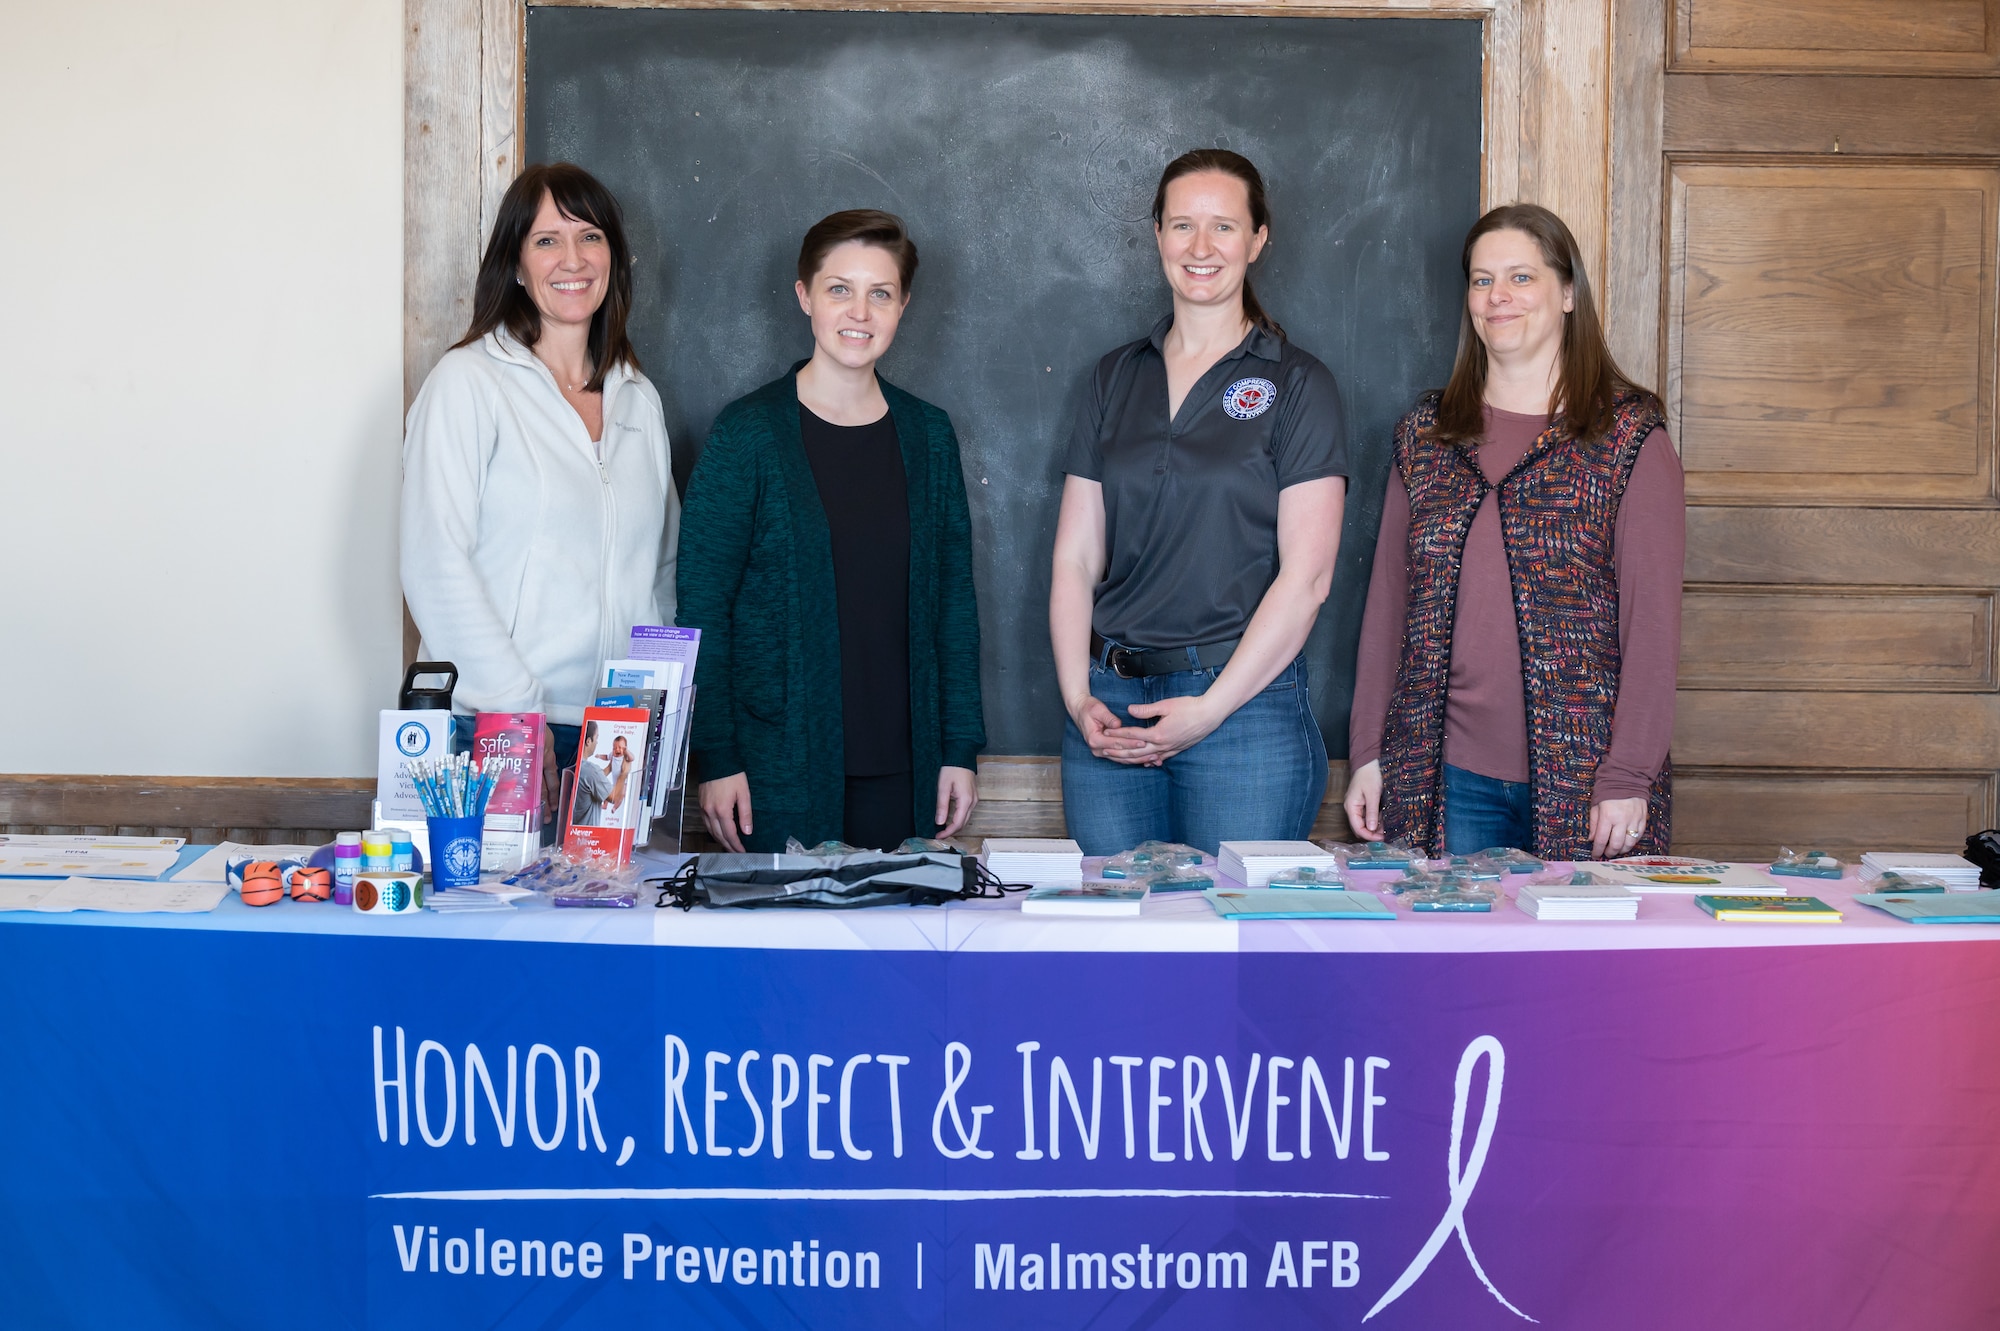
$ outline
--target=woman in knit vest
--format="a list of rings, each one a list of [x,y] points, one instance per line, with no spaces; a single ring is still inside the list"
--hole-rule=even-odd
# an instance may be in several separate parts
[[[1469,283],[1456,364],[1446,389],[1426,394],[1399,425],[1361,641],[1350,733],[1351,780],[1344,807],[1357,834],[1456,855],[1509,845],[1557,860],[1665,852],[1670,841],[1670,764],[1685,533],[1683,476],[1656,397],[1626,379],[1610,357],[1576,241],[1559,217],[1536,205],[1512,205],[1492,210],[1470,230],[1461,259]]]
[[[975,755],[985,742],[968,512],[956,436],[945,412],[878,379],[874,368],[893,342],[917,266],[917,251],[898,217],[854,209],[826,217],[807,233],[799,256],[797,298],[812,324],[812,358],[722,410],[691,478],[683,518],[678,623],[702,630],[691,744],[704,820],[711,837],[732,851],[781,849],[790,836],[808,845],[836,837],[867,848],[893,848],[909,835],[953,835],[976,804]]]

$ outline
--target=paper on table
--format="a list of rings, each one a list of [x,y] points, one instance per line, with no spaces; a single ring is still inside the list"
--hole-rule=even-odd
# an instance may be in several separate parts
[[[56,847],[0,845],[0,875],[26,877],[63,878],[82,873],[106,877],[157,879],[173,867],[179,856],[178,848],[75,845]]]
[[[84,847],[180,850],[185,844],[185,838],[74,834],[0,834],[0,845],[11,849],[32,848],[44,850]]]
[[[33,910],[47,894],[60,884],[49,881],[30,881],[26,882],[0,882],[0,912]]]
[[[230,842],[222,842],[172,876],[169,882],[227,884],[226,866],[229,859],[253,856],[263,859],[305,859],[319,848],[299,845],[254,845]]]
[[[149,913],[153,912],[200,913],[213,910],[228,893],[226,885],[201,883],[175,884],[145,883],[73,877],[52,887],[32,909],[43,912],[66,912],[86,910]]]

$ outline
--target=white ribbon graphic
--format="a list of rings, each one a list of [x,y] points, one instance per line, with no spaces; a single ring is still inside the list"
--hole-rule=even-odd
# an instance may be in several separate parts
[[[1462,1216],[1484,1165],[1497,1120],[1504,1076],[1504,1051],[1498,1039],[1489,1035],[1476,1038],[1465,1048],[1457,1070],[1448,1162],[1449,1204],[1443,1217],[1410,1265],[1361,1320],[1371,1319],[1403,1294],[1417,1281],[1454,1232],[1475,1274],[1500,1304],[1526,1321],[1536,1321],[1506,1300],[1483,1271],[1470,1243]],[[1460,1174],[1460,1153],[1474,1067],[1483,1055],[1490,1059],[1490,1074],[1472,1150]]]

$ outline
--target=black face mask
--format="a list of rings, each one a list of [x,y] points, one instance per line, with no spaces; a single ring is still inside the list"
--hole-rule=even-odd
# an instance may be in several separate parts
[[[957,900],[996,899],[1027,886],[1004,884],[974,857],[942,853],[899,854],[865,851],[843,856],[748,854],[702,854],[671,878],[646,880],[659,889],[658,907],[790,907],[842,909],[881,905],[935,905]]]

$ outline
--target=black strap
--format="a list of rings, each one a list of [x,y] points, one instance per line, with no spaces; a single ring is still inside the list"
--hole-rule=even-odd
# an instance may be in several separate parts
[[[1193,648],[1198,664],[1190,664],[1188,648],[1135,651],[1112,644],[1093,631],[1090,642],[1093,660],[1111,670],[1121,678],[1140,678],[1196,669],[1219,669],[1230,659],[1241,637],[1220,642],[1197,645]]]

